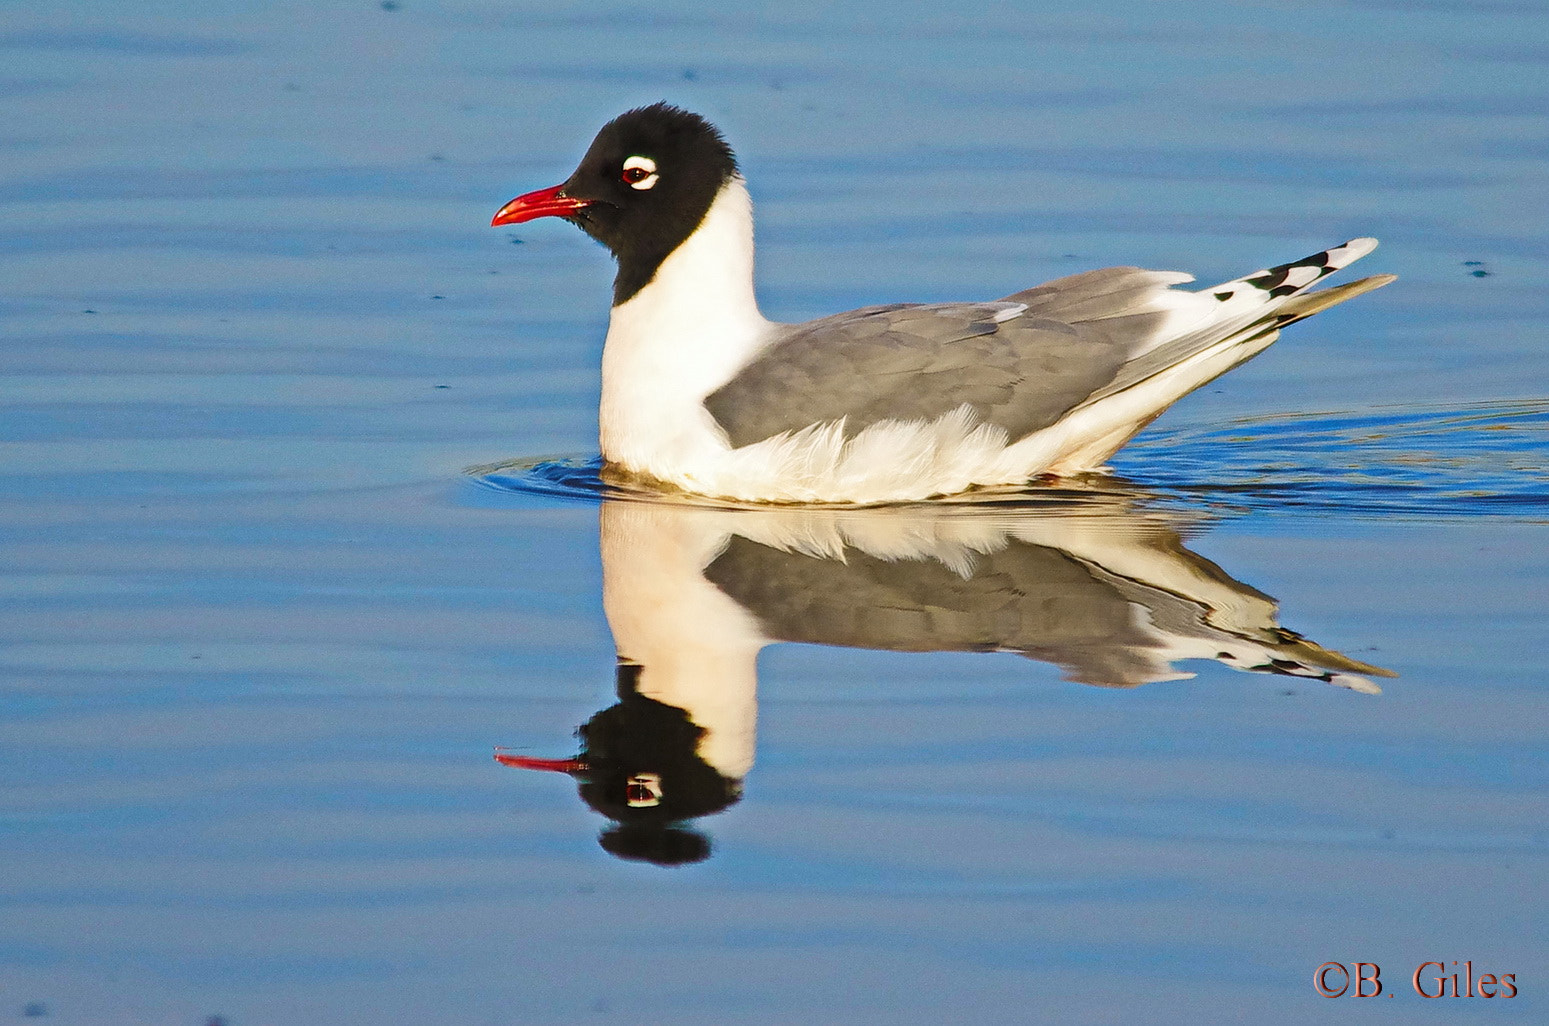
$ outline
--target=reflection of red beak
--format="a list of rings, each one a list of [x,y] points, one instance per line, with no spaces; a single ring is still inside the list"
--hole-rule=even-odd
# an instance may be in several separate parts
[[[518,768],[559,772],[573,774],[586,771],[587,765],[583,760],[577,758],[569,759],[551,759],[512,755],[498,750],[493,757],[500,764]]]
[[[532,192],[518,197],[505,205],[496,213],[491,222],[492,226],[522,223],[545,216],[566,216],[590,205],[591,201],[563,195],[564,184]]]

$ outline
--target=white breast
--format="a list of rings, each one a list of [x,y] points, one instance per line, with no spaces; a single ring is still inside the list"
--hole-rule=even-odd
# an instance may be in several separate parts
[[[601,450],[607,461],[663,480],[680,481],[686,468],[705,466],[729,448],[722,432],[701,403],[707,395],[731,379],[765,343],[771,326],[758,311],[753,288],[753,238],[752,203],[740,176],[726,183],[698,229],[663,262],[652,281],[626,302],[613,308],[602,361],[602,394],[599,418]]]

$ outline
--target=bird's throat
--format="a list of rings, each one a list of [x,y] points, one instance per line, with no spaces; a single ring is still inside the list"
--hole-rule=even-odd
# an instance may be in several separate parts
[[[753,229],[751,200],[740,176],[725,184],[698,228],[661,263],[652,279],[627,300],[613,307],[602,362],[601,442],[604,458],[642,473],[711,445],[726,445],[701,401],[732,378],[763,346],[771,327],[758,310],[753,287]]]

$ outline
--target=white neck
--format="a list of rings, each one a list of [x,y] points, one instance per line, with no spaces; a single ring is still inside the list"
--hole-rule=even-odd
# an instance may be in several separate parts
[[[630,502],[606,502],[600,511],[604,607],[619,655],[642,665],[636,688],[640,694],[686,711],[692,721],[706,731],[698,746],[698,755],[725,777],[741,780],[753,766],[757,717],[756,662],[759,650],[768,643],[753,616],[704,577],[703,572],[725,545],[729,532],[723,525],[725,512]]]
[[[746,364],[766,340],[770,324],[758,311],[753,286],[753,207],[742,178],[734,177],[722,188],[699,227],[664,260],[651,282],[612,312],[602,360],[602,397],[599,417],[602,455],[610,462],[658,477],[706,451],[725,447],[725,441],[701,401]]]

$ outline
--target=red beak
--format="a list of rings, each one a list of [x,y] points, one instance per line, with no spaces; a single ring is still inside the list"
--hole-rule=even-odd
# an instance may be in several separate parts
[[[552,759],[512,755],[498,750],[494,757],[496,761],[504,765],[525,769],[542,770],[572,774],[586,770],[586,763],[579,759]]]
[[[517,197],[501,208],[492,219],[491,226],[522,223],[545,216],[566,216],[590,205],[592,201],[575,198],[563,194],[564,184],[536,191]]]

